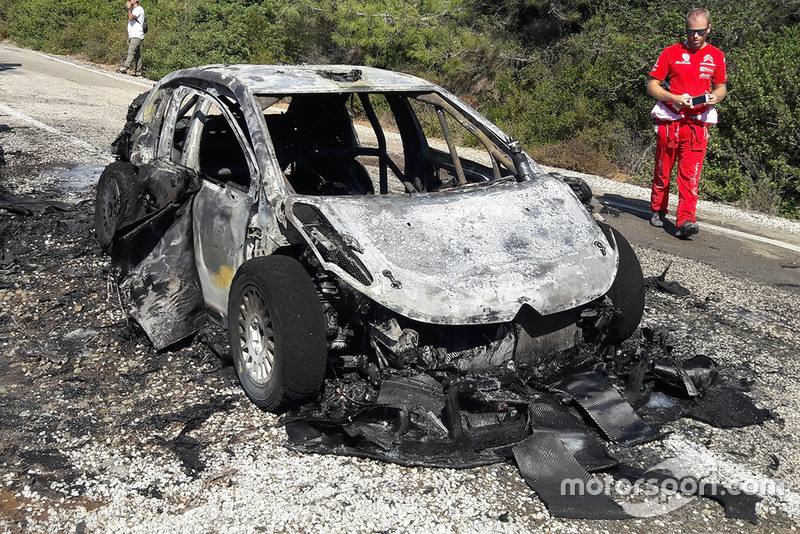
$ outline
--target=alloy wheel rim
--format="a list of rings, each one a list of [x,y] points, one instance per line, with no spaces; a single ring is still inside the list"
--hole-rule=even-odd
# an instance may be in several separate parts
[[[249,378],[260,385],[266,384],[273,376],[275,359],[274,352],[274,332],[271,319],[268,312],[263,297],[251,286],[245,290],[241,300],[238,317],[239,344],[241,356],[241,370],[245,371]]]

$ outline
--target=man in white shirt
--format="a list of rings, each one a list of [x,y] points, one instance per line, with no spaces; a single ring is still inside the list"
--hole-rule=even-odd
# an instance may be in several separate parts
[[[126,7],[128,19],[127,31],[128,35],[128,54],[124,66],[116,70],[125,75],[133,63],[134,69],[132,75],[141,75],[141,45],[144,39],[145,33],[145,15],[144,10],[139,4],[138,0],[127,0]]]

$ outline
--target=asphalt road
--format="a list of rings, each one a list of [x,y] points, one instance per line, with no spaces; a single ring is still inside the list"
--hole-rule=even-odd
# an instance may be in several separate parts
[[[799,224],[779,223],[775,226],[767,226],[757,219],[753,220],[742,216],[743,212],[736,210],[726,210],[722,213],[711,204],[704,202],[696,215],[702,232],[688,241],[674,238],[675,227],[674,214],[662,229],[649,226],[650,211],[647,190],[639,190],[639,196],[633,198],[604,190],[604,186],[614,188],[606,183],[596,187],[595,202],[616,208],[619,212],[608,217],[633,243],[702,262],[733,276],[800,294],[800,235],[797,231]]]
[[[680,457],[692,475],[753,482],[762,498],[758,526],[724,517],[719,506],[700,499],[666,515],[628,522],[554,520],[509,465],[462,471],[402,468],[365,460],[296,455],[283,449],[281,431],[272,427],[276,419],[253,408],[238,389],[229,367],[222,371],[194,346],[171,354],[154,354],[145,341],[123,332],[113,303],[103,302],[105,266],[96,252],[75,253],[43,280],[29,272],[0,278],[0,340],[0,405],[14,406],[53,388],[53,397],[42,401],[42,418],[64,411],[61,425],[35,427],[36,408],[25,409],[25,427],[31,427],[29,451],[0,415],[0,531],[73,532],[337,531],[450,532],[608,531],[661,533],[665,529],[688,532],[769,532],[793,530],[800,525],[800,366],[800,313],[796,304],[800,286],[800,225],[703,202],[698,214],[702,233],[687,242],[672,237],[670,224],[660,230],[647,225],[647,190],[589,176],[598,210],[631,241],[640,257],[646,277],[658,274],[671,263],[670,278],[692,289],[692,297],[684,300],[649,291],[643,325],[668,324],[674,335],[676,355],[709,354],[736,377],[752,385],[751,395],[758,405],[772,409],[777,419],[753,428],[722,430],[691,421],[670,425],[668,438],[652,447],[660,453]],[[77,206],[92,200],[91,186],[110,159],[110,144],[121,129],[129,102],[152,83],[71,59],[51,57],[0,43],[0,139],[10,163],[30,166],[15,170],[14,192],[30,194],[57,184]],[[142,438],[147,413],[205,398],[218,398],[228,415],[202,417],[196,439],[205,443],[204,475],[186,478],[155,442],[176,440],[175,420]],[[57,356],[42,349],[62,331],[55,322],[37,331],[40,314],[25,309],[70,301],[69,334],[82,335],[84,330],[113,332],[103,343],[87,341],[91,354]],[[59,447],[77,469],[61,482],[58,469],[37,478],[48,462],[26,463],[25,451],[40,454],[44,446]],[[12,238],[29,240],[42,250],[41,265],[47,265],[48,246],[56,248],[58,241],[50,235],[21,237],[15,229]],[[81,438],[80,424],[69,419],[75,405],[90,421],[92,439]],[[90,375],[109,382],[101,395],[85,386]],[[80,236],[88,249],[96,248],[85,228]],[[83,385],[81,391],[66,389],[69,384]],[[778,481],[780,492],[769,490]]]

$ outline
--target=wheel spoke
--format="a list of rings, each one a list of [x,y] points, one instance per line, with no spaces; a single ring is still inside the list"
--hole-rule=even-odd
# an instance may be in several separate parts
[[[247,288],[242,295],[238,314],[236,318],[239,343],[244,371],[256,382],[262,384],[270,380],[274,369],[274,333],[266,304],[259,292],[253,288]]]

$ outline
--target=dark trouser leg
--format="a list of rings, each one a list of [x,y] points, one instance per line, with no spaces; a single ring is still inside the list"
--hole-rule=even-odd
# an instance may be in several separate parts
[[[128,40],[128,54],[124,66],[128,70],[132,64],[134,65],[136,70],[141,70],[141,55],[140,50],[141,44],[143,40],[136,38],[132,38]]]

